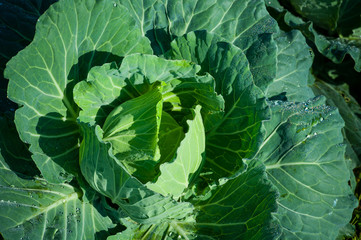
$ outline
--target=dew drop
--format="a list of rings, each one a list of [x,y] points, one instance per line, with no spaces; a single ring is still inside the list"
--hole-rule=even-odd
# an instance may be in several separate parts
[[[114,3],[113,6],[116,7],[117,7],[117,3]]]
[[[336,198],[333,203],[333,207],[335,207],[337,205],[338,199]]]

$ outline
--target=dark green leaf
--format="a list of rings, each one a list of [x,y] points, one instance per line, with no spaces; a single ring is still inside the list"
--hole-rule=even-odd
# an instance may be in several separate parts
[[[280,196],[278,203],[279,208],[276,216],[279,220],[283,230],[282,239],[300,239],[305,240],[310,239],[335,239],[340,228],[347,224],[350,219],[357,202],[348,183],[350,179],[350,173],[344,157],[345,147],[341,130],[345,124],[336,109],[324,105],[325,97],[320,97],[303,103],[296,104],[279,101],[271,102],[272,116],[270,121],[265,122],[266,136],[256,158],[264,162],[269,178],[278,189]]]
[[[318,95],[323,95],[327,97],[326,101],[328,105],[335,107],[339,109],[340,114],[345,122],[344,134],[347,142],[351,147],[356,154],[356,157],[352,158],[352,154],[348,154],[353,161],[355,167],[360,164],[358,158],[361,158],[361,119],[357,116],[361,114],[361,107],[354,98],[350,95],[348,86],[345,84],[337,86],[323,81],[318,78],[313,87],[313,91]]]
[[[305,101],[314,96],[314,95],[311,89],[308,85],[308,78],[313,60],[309,52],[310,48],[306,43],[305,39],[299,31],[292,31],[287,33],[282,31],[279,34],[275,35],[275,40],[277,44],[277,70],[275,79],[271,82],[265,91],[265,96],[269,98],[281,94],[285,95],[288,101],[295,101],[300,102]]]
[[[295,11],[303,17],[310,20],[315,23],[315,25],[319,26],[331,32],[335,30],[337,26],[337,24],[339,17],[339,11],[342,1],[343,0],[325,0],[321,1],[311,0],[290,0],[285,2],[289,3],[293,7]],[[283,2],[283,0],[280,1]]]
[[[277,209],[276,199],[278,195],[276,190],[266,176],[264,166],[259,166],[251,168],[237,176],[230,179],[221,179],[221,182],[226,181],[213,189],[209,194],[209,199],[191,201],[199,212],[196,219],[197,239],[260,239],[264,240],[269,239],[276,239],[280,233],[279,227],[272,215]]]

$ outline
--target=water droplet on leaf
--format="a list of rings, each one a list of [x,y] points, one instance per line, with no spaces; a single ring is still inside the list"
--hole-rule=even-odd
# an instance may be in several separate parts
[[[335,207],[337,205],[338,199],[336,198],[333,203],[333,207]]]

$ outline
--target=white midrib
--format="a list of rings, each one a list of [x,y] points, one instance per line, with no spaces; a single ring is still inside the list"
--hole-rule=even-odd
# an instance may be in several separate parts
[[[284,166],[288,166],[305,165],[320,165],[319,163],[313,162],[291,162],[289,163],[280,163],[272,165],[268,165],[266,166],[266,170],[269,169],[273,169],[280,168]]]

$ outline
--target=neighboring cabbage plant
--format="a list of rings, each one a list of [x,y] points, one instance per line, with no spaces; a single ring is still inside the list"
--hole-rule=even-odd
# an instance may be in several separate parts
[[[336,63],[341,63],[348,54],[354,61],[354,68],[357,72],[361,72],[361,14],[360,10],[361,6],[361,1],[345,0],[324,1],[308,0],[304,1],[296,0],[271,0],[265,1],[268,6],[274,10],[279,21],[294,29],[299,29],[304,34],[320,53],[331,60]]]
[[[0,232],[5,239],[297,239],[334,239],[350,219],[356,202],[348,183],[350,176],[344,156],[345,148],[341,131],[344,123],[337,110],[325,105],[325,97],[315,97],[308,86],[309,72],[312,60],[303,36],[298,31],[282,32],[268,13],[262,0],[182,1],[158,1],[60,0],[40,17],[33,42],[8,62],[4,77],[9,78],[8,97],[19,105],[14,120],[17,132],[11,122],[1,117],[0,200]]]

